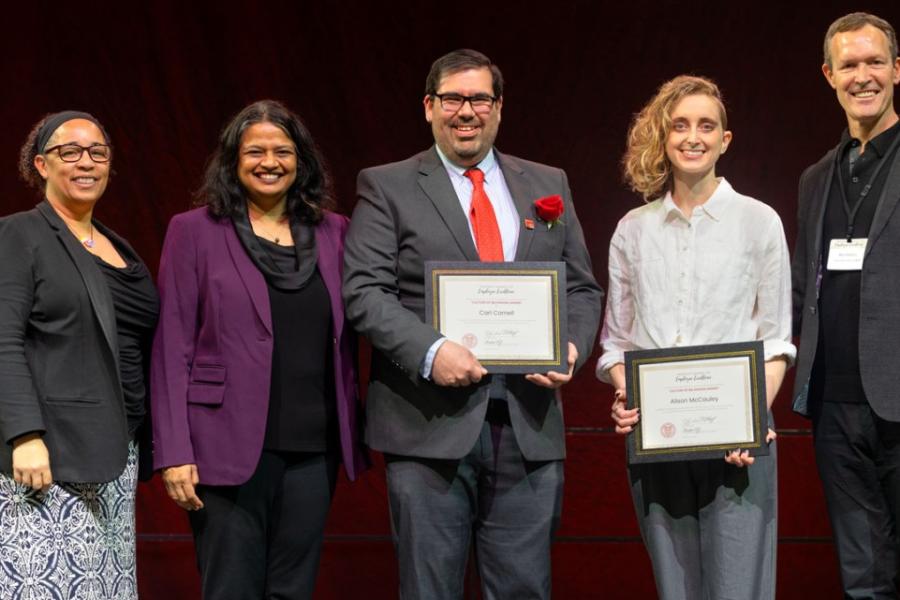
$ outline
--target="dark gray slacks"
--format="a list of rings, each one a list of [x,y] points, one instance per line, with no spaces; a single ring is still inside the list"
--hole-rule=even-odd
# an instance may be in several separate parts
[[[204,600],[304,600],[312,597],[320,558],[325,524],[336,481],[338,458],[331,454],[307,453],[287,453],[263,451],[256,469],[249,481],[237,486],[198,486],[197,492],[206,507],[197,512],[188,512],[193,533]]]
[[[393,539],[398,558],[400,581],[400,598],[404,600],[455,600],[463,598],[465,569],[470,545],[474,537],[475,554],[485,600],[504,599],[526,600],[551,598],[550,545],[561,515],[563,476],[563,461],[524,461],[510,425],[485,423],[478,441],[468,455],[458,461],[395,456],[386,456],[387,478]]]
[[[867,403],[820,402],[812,407],[812,415],[815,453],[839,559],[844,599],[898,599],[898,579],[900,555],[897,532],[897,519],[900,514],[900,423],[889,422],[879,418]]]
[[[629,466],[632,496],[643,539],[651,560],[658,594],[661,600],[771,600],[775,593],[777,533],[776,514],[777,506],[776,445],[772,442],[767,456],[758,456],[752,466],[739,468],[719,460],[684,461]]]

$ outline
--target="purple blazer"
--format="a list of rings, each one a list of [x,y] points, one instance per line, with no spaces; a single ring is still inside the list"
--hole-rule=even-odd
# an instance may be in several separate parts
[[[264,441],[270,388],[273,333],[266,281],[245,251],[229,219],[215,220],[204,207],[174,216],[169,225],[161,257],[158,283],[161,301],[160,318],[153,345],[150,380],[155,469],[186,464],[197,464],[201,484],[238,485],[247,481],[256,468]],[[351,481],[368,466],[367,457],[359,442],[361,430],[355,355],[355,334],[345,323],[341,292],[344,235],[348,226],[348,218],[328,212],[316,229],[317,265],[329,295],[333,319],[335,390],[343,464]]]

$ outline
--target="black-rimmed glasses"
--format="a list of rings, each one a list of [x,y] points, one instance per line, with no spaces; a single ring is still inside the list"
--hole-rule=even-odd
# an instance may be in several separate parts
[[[458,112],[467,101],[469,103],[473,111],[483,113],[489,112],[498,98],[485,94],[477,94],[473,96],[466,96],[455,93],[450,93],[438,94],[436,93],[431,96],[438,98],[443,109],[448,112]]]
[[[71,163],[78,162],[86,150],[91,159],[97,163],[103,163],[108,162],[111,158],[111,146],[103,144],[95,144],[88,147],[84,147],[73,143],[68,143],[51,147],[44,150],[43,154],[48,154],[55,150],[62,161]]]

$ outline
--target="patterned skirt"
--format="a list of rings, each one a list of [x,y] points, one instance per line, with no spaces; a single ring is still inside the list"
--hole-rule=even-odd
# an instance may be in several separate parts
[[[82,600],[137,599],[135,564],[135,496],[137,480],[137,445],[131,443],[125,470],[116,480],[101,484],[54,483],[45,494],[20,486],[10,477],[0,472],[0,598],[30,600]]]

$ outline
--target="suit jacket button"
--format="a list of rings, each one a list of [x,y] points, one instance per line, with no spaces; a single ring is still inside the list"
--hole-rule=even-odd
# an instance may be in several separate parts
[[[817,313],[817,309],[816,306],[810,306],[809,309],[811,314],[814,315]]]

